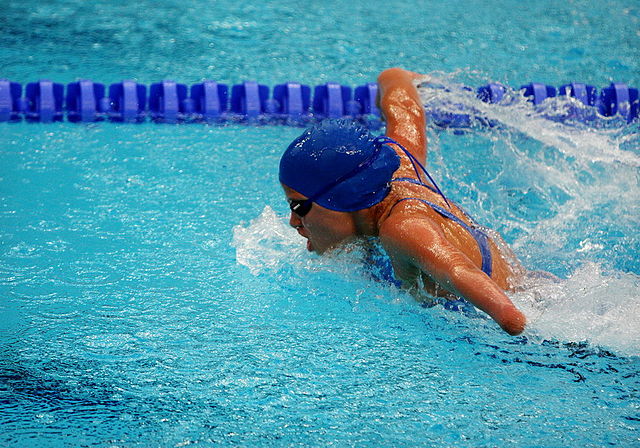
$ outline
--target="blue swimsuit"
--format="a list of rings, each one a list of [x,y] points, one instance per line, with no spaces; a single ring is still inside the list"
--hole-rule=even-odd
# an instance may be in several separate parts
[[[490,249],[488,236],[479,228],[470,226],[455,215],[438,205],[424,199],[413,197],[408,197],[398,200],[391,209],[401,202],[409,200],[417,200],[430,207],[440,215],[455,222],[467,230],[476,241],[480,250],[482,259],[482,265],[481,270],[490,277],[492,273],[492,257]],[[432,191],[437,192],[435,189],[415,179],[409,178],[394,178],[391,182],[408,182],[426,187]]]

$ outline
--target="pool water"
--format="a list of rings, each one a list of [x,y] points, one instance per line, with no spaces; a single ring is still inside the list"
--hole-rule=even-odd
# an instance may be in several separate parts
[[[557,85],[574,80],[604,86],[614,79],[639,87],[640,10],[634,3],[542,2],[527,6],[518,2],[421,4],[329,1],[305,8],[287,2],[270,2],[268,7],[221,2],[168,1],[122,5],[104,1],[88,3],[71,1],[9,3],[0,17],[0,76],[24,82],[46,77],[65,83],[84,76],[106,83],[133,76],[146,83],[169,76],[186,83],[209,77],[231,83],[252,77],[271,85],[291,79],[314,84],[335,80],[353,85],[373,79],[382,67],[400,65],[430,74],[443,89],[421,89],[426,106],[463,102],[494,123],[461,134],[429,126],[431,170],[446,194],[505,236],[527,268],[553,273],[559,280],[531,277],[527,290],[511,296],[532,321],[524,337],[508,337],[482,313],[420,306],[368,267],[366,250],[356,243],[321,258],[306,252],[303,242],[287,224],[287,207],[277,181],[277,163],[285,145],[302,131],[292,127],[34,124],[0,124],[0,443],[4,446],[433,446],[634,446],[640,444],[640,267],[638,169],[640,165],[640,127],[613,119],[593,125],[555,122],[517,98],[507,107],[484,104],[467,96],[459,84],[478,85],[497,79],[515,87],[534,80]],[[378,12],[387,7],[394,11],[381,20]]]

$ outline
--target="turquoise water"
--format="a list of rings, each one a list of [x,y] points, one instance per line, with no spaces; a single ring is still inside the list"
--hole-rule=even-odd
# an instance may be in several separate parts
[[[65,83],[82,76],[109,83],[130,76],[147,83],[168,76],[188,83],[208,76],[230,83],[253,77],[268,84],[295,79],[313,84],[335,79],[353,85],[373,79],[381,68],[396,64],[428,73],[449,90],[422,90],[426,105],[466,101],[500,125],[458,135],[430,127],[430,165],[443,190],[484,223],[499,229],[529,269],[542,269],[560,276],[559,282],[532,279],[528,289],[512,296],[532,322],[524,337],[509,338],[482,314],[421,307],[388,284],[374,280],[357,245],[321,258],[310,255],[286,221],[287,208],[277,182],[277,162],[285,144],[301,131],[287,127],[25,124],[0,125],[0,443],[4,446],[412,446],[634,446],[640,444],[639,219],[638,171],[640,148],[637,125],[623,126],[614,119],[598,128],[549,121],[518,100],[510,107],[490,106],[468,98],[455,86],[500,80],[514,86],[533,80],[558,84],[576,79],[602,86],[614,79],[638,86],[639,8],[631,1],[605,5],[501,2],[493,8],[465,3],[407,5],[384,2],[395,13],[381,20],[373,2],[326,3],[310,7],[274,2],[267,7],[227,3],[163,2],[129,4],[67,2],[9,4],[0,17],[0,76],[22,81],[46,77]]]
[[[555,2],[550,0],[527,3],[510,0],[429,2],[378,1],[264,2],[256,5],[226,1],[171,0],[130,2],[61,0],[46,2],[4,1],[0,52],[3,62],[3,76],[17,80],[45,77],[66,83],[79,77],[91,77],[105,83],[133,77],[145,83],[168,77],[188,83],[210,78],[229,82],[256,79],[270,85],[291,79],[312,84],[333,81],[355,84],[373,80],[382,67],[398,65],[426,72],[467,70],[480,71],[486,79],[502,81],[515,87],[533,81],[554,84],[576,81],[602,86],[614,81],[640,86],[638,63],[640,56],[640,14],[637,2],[618,0],[603,2],[579,1]]]

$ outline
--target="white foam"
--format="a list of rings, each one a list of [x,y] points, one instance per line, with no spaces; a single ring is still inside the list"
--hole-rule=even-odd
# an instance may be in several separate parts
[[[236,259],[239,264],[247,267],[253,275],[266,274],[273,274],[275,278],[283,278],[279,274],[284,270],[292,270],[299,275],[305,275],[309,272],[328,272],[337,273],[343,276],[353,274],[359,275],[364,271],[360,267],[364,256],[361,245],[356,244],[343,245],[326,253],[321,257],[309,252],[306,248],[306,240],[287,224],[287,217],[277,216],[271,207],[265,206],[260,215],[246,224],[239,224],[233,228],[233,238],[232,245],[236,250]]]
[[[550,339],[566,342],[580,342],[584,341],[629,355],[640,356],[640,276],[632,273],[614,272],[604,273],[600,265],[593,263],[586,263],[565,280],[531,276],[524,291],[512,294],[511,297],[515,304],[521,308],[529,320],[527,332],[533,338]]]
[[[293,228],[287,225],[284,219],[278,217],[271,207],[265,206],[264,211],[247,225],[240,224],[233,227],[233,240],[232,245],[236,250],[236,258],[238,263],[249,268],[250,272],[255,275],[264,272],[274,272],[280,269],[283,263],[292,262],[301,257],[306,252],[302,239]]]
[[[512,131],[516,131],[546,145],[555,147],[563,153],[588,163],[598,162],[611,163],[617,162],[633,167],[640,167],[640,156],[630,151],[624,150],[620,146],[624,141],[619,128],[609,129],[594,129],[575,121],[560,122],[549,119],[549,117],[566,115],[565,111],[570,108],[591,111],[572,98],[564,97],[551,98],[545,101],[543,106],[535,106],[524,98],[521,93],[507,89],[505,96],[500,104],[491,104],[478,99],[475,92],[452,80],[456,74],[433,74],[420,80],[418,91],[425,107],[429,110],[469,114],[473,120],[490,121]],[[617,119],[608,119],[613,125]]]

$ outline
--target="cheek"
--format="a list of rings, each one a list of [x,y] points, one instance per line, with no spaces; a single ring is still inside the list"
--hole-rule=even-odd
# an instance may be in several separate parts
[[[346,223],[339,220],[329,220],[328,222],[320,221],[309,223],[306,226],[309,232],[311,240],[317,243],[321,242],[329,245],[338,243],[343,240],[353,235],[354,233],[353,229]]]

